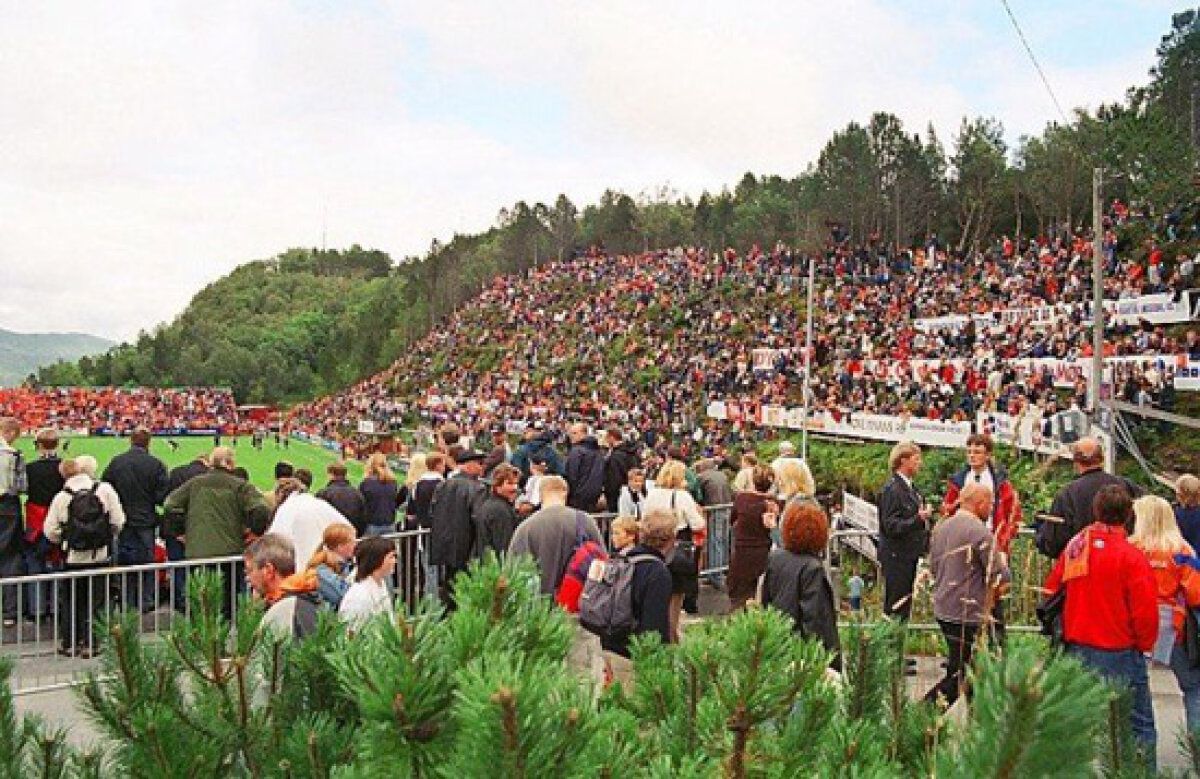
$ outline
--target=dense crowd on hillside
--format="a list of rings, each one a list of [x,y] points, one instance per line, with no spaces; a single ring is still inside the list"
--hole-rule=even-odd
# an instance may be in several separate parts
[[[94,433],[127,434],[139,427],[146,427],[157,432],[177,434],[188,431],[221,430],[238,424],[237,406],[231,390],[216,388],[175,388],[171,389],[102,387],[96,388],[74,387],[19,388],[0,388],[0,416],[16,417],[27,431],[49,426],[60,430]]]
[[[781,245],[767,252],[755,247],[744,253],[684,248],[625,256],[592,253],[533,269],[522,276],[501,277],[383,373],[346,391],[298,408],[292,418],[299,429],[332,439],[363,420],[394,428],[415,416],[432,423],[450,418],[475,430],[517,421],[560,425],[572,419],[625,422],[643,429],[712,440],[741,425],[716,427],[703,413],[710,399],[796,406],[802,402],[804,321],[800,315],[808,261]],[[854,245],[836,232],[825,255],[818,259],[813,391],[814,407],[840,416],[861,411],[936,419],[972,419],[979,410],[1018,413],[1033,407],[1046,416],[1087,402],[1087,358],[1091,357],[1091,244],[1072,232],[1020,242],[1003,237],[990,246],[960,252],[932,237],[923,245],[900,249],[877,241]],[[1116,370],[1117,393],[1126,400],[1172,408],[1174,371],[1188,360],[1200,360],[1200,329],[1121,320],[1106,329],[1105,356],[1163,355],[1168,362],[1158,366],[1121,364]],[[1169,259],[1153,244],[1143,260],[1117,254],[1115,232],[1105,236],[1106,299],[1114,302],[1159,292],[1177,299],[1200,284],[1195,260],[1184,255]],[[1018,362],[1039,357],[1079,362],[1073,371],[1056,375],[1051,364]],[[1116,226],[1128,211],[1115,202],[1109,220]],[[755,351],[774,350],[765,361],[755,362]]]

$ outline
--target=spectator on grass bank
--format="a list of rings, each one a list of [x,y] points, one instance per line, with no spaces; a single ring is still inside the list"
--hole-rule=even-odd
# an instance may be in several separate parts
[[[316,595],[315,576],[296,575],[294,547],[288,539],[269,533],[255,540],[244,552],[245,578],[254,594],[269,606],[259,625],[259,631],[268,631],[278,638],[303,639],[315,631],[317,624],[319,600]]]
[[[881,493],[879,508],[880,533],[879,540],[879,558],[884,578],[884,614],[906,621],[911,613],[913,589],[918,562],[927,550],[931,512],[913,483],[922,463],[921,450],[915,443],[902,442],[892,448],[889,458],[889,466],[893,474]]]
[[[633,618],[637,627],[627,634],[604,637],[601,642],[609,675],[627,688],[632,681],[633,665],[629,658],[629,641],[635,635],[657,633],[664,644],[672,642],[668,612],[671,598],[671,576],[664,561],[676,543],[676,518],[672,512],[660,509],[647,512],[637,527],[638,542],[620,553],[635,560],[630,592]],[[618,527],[619,523],[614,523],[614,544]]]
[[[519,488],[520,473],[515,467],[501,462],[492,472],[490,493],[481,507],[479,518],[480,522],[477,532],[479,547],[476,557],[482,558],[489,549],[498,555],[505,554],[520,520],[514,505]]]
[[[1131,725],[1133,734],[1153,764],[1156,734],[1145,656],[1156,645],[1159,621],[1155,575],[1145,555],[1129,543],[1125,529],[1133,517],[1131,496],[1123,485],[1106,484],[1097,491],[1093,502],[1093,522],[1074,536],[1056,562],[1044,586],[1051,595],[1065,587],[1066,595],[1062,619],[1064,640],[1069,650],[1085,665],[1114,682],[1129,688],[1132,694]]]
[[[1176,520],[1184,539],[1195,549],[1200,550],[1200,478],[1191,474],[1184,474],[1178,478],[1175,487],[1175,493],[1177,502],[1174,508]]]
[[[367,460],[364,478],[358,488],[363,504],[363,517],[364,535],[370,536],[396,532],[396,512],[402,502],[400,498],[400,488],[384,454],[378,452],[371,455]]]
[[[356,542],[356,537],[353,527],[347,524],[335,524],[325,528],[321,546],[308,562],[307,569],[317,576],[318,594],[322,601],[335,611],[339,608],[342,599],[351,584],[350,577]]]
[[[1158,663],[1169,666],[1183,695],[1186,723],[1189,731],[1195,732],[1200,726],[1200,670],[1192,666],[1184,646],[1184,622],[1187,609],[1200,606],[1200,571],[1185,563],[1177,562],[1181,556],[1194,559],[1195,550],[1181,535],[1169,502],[1159,497],[1148,495],[1134,500],[1135,529],[1128,542],[1143,552],[1149,562],[1155,578],[1159,613],[1159,631],[1152,657]]]
[[[101,480],[112,485],[121,499],[127,520],[117,541],[117,565],[140,565],[154,562],[154,552],[159,520],[156,508],[163,503],[168,491],[168,474],[164,463],[149,452],[151,433],[140,427],[130,437],[129,449],[111,460],[104,472]],[[148,572],[141,575],[133,574],[125,578],[124,604],[128,607],[149,610],[156,606],[156,590],[153,575]]]
[[[1095,497],[1105,486],[1116,486],[1126,490],[1131,500],[1141,495],[1141,490],[1127,479],[1104,471],[1104,452],[1099,440],[1093,437],[1084,437],[1071,447],[1076,477],[1058,492],[1050,509],[1050,517],[1042,521],[1037,531],[1037,547],[1044,555],[1056,559],[1060,556],[1070,540],[1094,521],[1093,506]],[[1125,531],[1132,531],[1131,524]]]
[[[832,590],[822,559],[829,537],[829,522],[822,509],[815,502],[790,502],[782,514],[782,547],[770,551],[763,586],[763,605],[778,609],[792,618],[794,630],[802,638],[816,638],[833,656],[830,667],[841,670],[840,643],[837,628],[837,613]]]
[[[0,418],[0,577],[18,576],[21,572],[21,550],[23,527],[21,496],[27,489],[26,467],[23,456],[14,446],[20,435],[20,423],[15,417]],[[0,595],[3,600],[3,623],[6,628],[16,625],[19,614],[19,591],[14,585],[6,585]]]
[[[290,539],[294,545],[294,559],[308,561],[320,547],[325,529],[334,524],[351,525],[332,504],[308,493],[302,480],[294,478],[279,481],[276,489],[277,503],[268,533]]]
[[[364,539],[358,543],[355,552],[355,580],[343,597],[338,610],[339,615],[348,625],[352,632],[359,630],[376,614],[392,614],[393,608],[391,595],[385,582],[395,573],[397,561],[397,551],[392,541],[378,536]]]
[[[775,473],[766,466],[756,466],[753,471],[750,489],[738,492],[734,495],[732,516],[733,530],[733,547],[728,576],[728,593],[732,610],[742,609],[749,600],[756,597],[760,578],[765,573],[772,544],[772,531],[778,526],[779,506],[770,495]]]
[[[929,555],[930,570],[933,578],[933,598],[934,613],[947,644],[946,675],[924,695],[927,701],[940,703],[949,708],[963,692],[970,696],[965,687],[974,649],[981,629],[989,620],[1000,595],[998,588],[1010,579],[1008,566],[998,541],[987,528],[987,520],[993,509],[992,487],[969,480],[956,497],[954,514],[935,525],[931,533]]]
[[[52,500],[45,519],[45,534],[48,541],[66,549],[66,571],[82,575],[72,577],[59,588],[59,627],[60,655],[90,657],[95,648],[93,621],[95,614],[108,608],[106,577],[88,576],[85,572],[105,568],[109,565],[111,538],[118,534],[126,519],[119,496],[110,484],[95,481],[96,461],[90,455],[60,462],[60,474],[64,480],[64,487]],[[101,505],[92,508],[105,514],[109,525],[108,542],[85,550],[68,531],[68,522],[72,514],[71,505],[78,500],[75,512],[78,518],[92,492]]]
[[[58,569],[62,563],[61,549],[47,539],[44,530],[45,520],[52,500],[62,489],[65,482],[60,469],[61,461],[57,452],[59,444],[58,433],[52,429],[41,429],[35,436],[36,455],[26,466],[28,492],[25,507],[25,530],[23,542],[24,573],[28,575],[48,573]],[[29,585],[25,586],[24,607],[26,616],[35,620],[50,614],[55,605],[52,601],[53,587],[47,583]]]
[[[366,524],[364,518],[364,499],[361,491],[347,480],[347,468],[344,462],[339,460],[331,463],[327,466],[328,484],[315,495],[330,504],[348,521],[354,526],[359,535],[364,535]]]

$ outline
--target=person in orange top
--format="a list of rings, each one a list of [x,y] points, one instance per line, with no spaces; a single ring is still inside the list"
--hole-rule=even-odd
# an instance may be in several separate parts
[[[1187,726],[1191,732],[1200,727],[1200,668],[1192,668],[1182,643],[1185,609],[1200,605],[1200,572],[1191,566],[1176,562],[1176,555],[1194,556],[1194,550],[1183,538],[1176,521],[1171,505],[1161,497],[1147,495],[1134,501],[1135,527],[1130,543],[1145,553],[1155,577],[1160,615],[1159,637],[1153,656],[1156,661],[1170,666],[1183,695]]]

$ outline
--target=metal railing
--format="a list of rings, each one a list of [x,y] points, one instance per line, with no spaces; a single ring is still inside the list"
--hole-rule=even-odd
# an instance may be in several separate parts
[[[129,566],[98,565],[70,568],[59,572],[0,578],[0,612],[6,616],[0,635],[0,653],[15,661],[10,685],[16,696],[76,685],[86,672],[96,667],[95,659],[101,647],[97,639],[97,624],[122,609],[139,611],[143,637],[158,641],[181,616],[189,616],[191,606],[186,597],[186,581],[193,571],[216,571],[226,583],[221,605],[224,615],[236,624],[238,608],[248,594],[242,555]],[[398,557],[393,589],[398,603],[415,604],[423,595],[437,593],[438,570],[426,564],[428,530],[422,529],[384,535],[395,543]]]

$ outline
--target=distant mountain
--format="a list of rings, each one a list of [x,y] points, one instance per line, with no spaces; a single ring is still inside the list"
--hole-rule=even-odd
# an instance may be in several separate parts
[[[0,386],[12,386],[20,383],[39,368],[63,360],[76,360],[82,356],[103,353],[113,346],[114,342],[100,337],[78,333],[21,333],[0,329]]]

